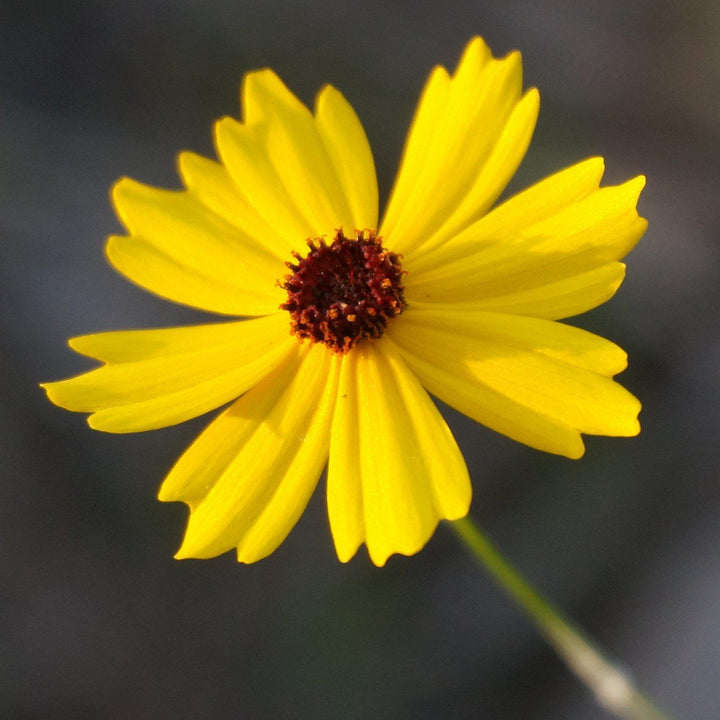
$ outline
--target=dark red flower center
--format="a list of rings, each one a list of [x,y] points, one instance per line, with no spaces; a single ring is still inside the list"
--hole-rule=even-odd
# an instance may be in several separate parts
[[[379,237],[372,231],[356,232],[354,237],[348,238],[339,229],[331,244],[322,239],[308,240],[309,252],[303,257],[294,251],[295,262],[286,263],[292,273],[287,275],[281,285],[288,292],[288,301],[279,306],[290,313],[292,320],[292,332],[300,338],[324,343],[336,352],[345,353],[365,338],[377,338],[382,335],[390,319],[400,314],[406,307],[401,280],[402,272],[398,255],[383,248]]]

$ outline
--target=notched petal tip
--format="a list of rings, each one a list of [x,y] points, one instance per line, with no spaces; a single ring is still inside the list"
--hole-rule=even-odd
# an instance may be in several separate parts
[[[193,170],[197,164],[202,162],[209,163],[216,162],[191,151],[184,150],[177,153],[175,160],[176,171],[181,179],[186,189],[190,189],[188,187],[187,175],[192,175]]]
[[[252,564],[261,560],[267,557],[275,551],[275,547],[268,549],[263,549],[265,550],[244,548],[242,545],[236,548],[236,559],[238,563],[247,564]]]
[[[77,336],[66,339],[67,346],[74,351],[80,354],[85,354],[82,349],[83,346],[82,339],[88,336]]]
[[[48,399],[57,406],[70,411],[88,412],[83,403],[79,404],[73,391],[74,385],[74,381],[84,376],[84,372],[83,374],[67,379],[57,381],[41,383],[39,385],[46,393]]]
[[[641,425],[639,420],[639,416],[642,411],[642,404],[638,398],[628,391],[626,391],[628,396],[628,411],[626,423],[622,430],[618,435],[622,437],[635,437],[641,432]]]
[[[331,532],[335,550],[338,560],[343,564],[347,563],[355,557],[364,541],[364,538],[359,538],[352,540],[349,542],[345,539],[337,536],[336,532],[331,525]]]
[[[111,434],[127,434],[135,430],[128,430],[118,429],[106,423],[105,418],[107,414],[100,411],[87,416],[86,421],[89,427],[94,430]],[[108,408],[108,410],[112,410],[114,408]]]
[[[487,44],[482,36],[478,35],[473,35],[467,43],[464,52],[466,52],[472,47],[488,48]]]
[[[456,72],[463,65],[469,63],[478,58],[487,58],[491,57],[491,50],[483,38],[478,35],[474,35],[467,43],[463,49],[460,59],[456,67]]]
[[[107,237],[103,250],[106,259],[110,266],[124,277],[128,276],[122,271],[121,254],[122,246],[133,240],[131,235],[122,236],[118,235],[111,235]]]
[[[606,168],[604,156],[598,156],[589,157],[576,163],[563,171],[559,171],[556,175],[573,169],[578,170],[583,169],[584,175],[591,178],[595,178],[594,189],[598,189]]]
[[[297,109],[305,107],[287,87],[280,77],[271,68],[263,68],[258,70],[250,71],[244,75],[241,88],[241,101],[243,122],[248,125],[253,125],[266,119],[268,114],[274,115],[280,106],[293,106]]]
[[[359,549],[360,545],[358,545],[355,549],[351,551],[347,550],[341,553],[336,546],[336,554],[338,559],[341,563],[345,564],[354,558],[357,553]]]
[[[316,94],[314,108],[314,115],[318,114],[320,105],[328,102],[332,98],[344,98],[344,95],[330,83],[325,83]]]
[[[107,331],[102,333],[96,333],[81,335],[70,338],[66,341],[69,348],[79,354],[96,360],[104,365],[109,364],[100,357],[95,346],[95,340],[100,336],[109,334]]]
[[[282,83],[282,81],[276,73],[269,67],[263,67],[246,72],[243,76],[241,81],[240,94],[243,122],[248,122],[248,100],[250,95],[258,88],[269,83]]]
[[[191,512],[192,511],[193,505],[188,499],[183,496],[182,486],[179,488],[173,484],[167,482],[167,476],[158,489],[156,496],[157,500],[161,502],[183,502]],[[168,476],[173,472],[171,470]]]
[[[221,117],[214,121],[212,128],[212,137],[214,149],[218,157],[222,159],[222,147],[228,140],[228,134],[241,131],[245,126],[237,119],[231,116],[227,115]]]
[[[282,82],[276,72],[271,68],[267,66],[258,68],[245,72],[242,78],[241,84],[243,89],[257,82],[265,82],[269,81],[273,82],[278,81]]]
[[[143,184],[127,176],[123,176],[116,181],[111,187],[110,192],[110,200],[117,216],[129,233],[132,233],[130,218],[130,211],[128,205],[132,201],[132,197],[139,190],[144,187]]]
[[[578,441],[577,446],[569,447],[566,453],[564,453],[566,457],[570,459],[575,460],[581,459],[584,455],[586,450],[584,442],[581,435],[578,432]]]
[[[394,554],[404,554],[397,551],[393,552],[379,553],[373,550],[372,546],[367,546],[368,555],[371,561],[376,567],[380,568],[385,566],[390,556]]]
[[[441,82],[444,84],[451,82],[451,77],[446,67],[440,64],[436,64],[431,70],[429,74],[425,86],[423,93],[432,85]]]
[[[638,417],[633,423],[629,424],[627,434],[623,437],[635,437],[639,435],[641,431],[641,425]]]
[[[125,186],[138,182],[128,176],[121,176],[113,182],[109,189],[109,196],[112,204],[115,206],[115,200],[118,193],[122,193]]]
[[[534,105],[534,111],[536,115],[539,112],[540,104],[540,93],[537,87],[531,87],[524,93],[520,101]]]
[[[38,387],[42,389],[46,394],[47,397],[53,404],[58,405],[55,401],[51,395],[51,386],[55,383],[51,382],[44,382],[42,383],[38,383]]]
[[[198,559],[210,559],[219,555],[223,552],[206,552],[203,550],[204,546],[203,542],[198,542],[197,538],[191,538],[186,530],[185,536],[181,545],[173,556],[175,560]]]
[[[513,66],[513,72],[522,72],[522,55],[520,51],[515,49],[510,51],[503,56],[499,58],[499,61],[503,63],[509,64]]]
[[[421,551],[433,537],[438,524],[437,522],[429,536],[420,541],[404,547],[396,547],[391,550],[386,547],[379,549],[370,543],[367,547],[369,558],[376,567],[380,568],[385,566],[390,558],[394,556],[411,557]]]
[[[76,378],[51,382],[39,383],[39,387],[44,390],[49,401],[55,405],[65,410],[76,412],[88,412],[90,411],[83,402],[79,404],[72,392],[66,392],[67,384]]]
[[[634,201],[634,205],[637,206],[642,191],[646,184],[646,177],[643,175],[637,175],[619,186],[626,189],[630,200]]]

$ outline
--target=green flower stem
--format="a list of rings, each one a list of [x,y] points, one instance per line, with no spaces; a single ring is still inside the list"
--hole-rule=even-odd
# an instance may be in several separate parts
[[[624,720],[672,720],[636,689],[628,675],[611,663],[581,632],[544,598],[511,566],[470,518],[466,517],[451,523],[452,528],[475,557],[519,606],[568,666],[594,693],[599,703],[611,713]]]

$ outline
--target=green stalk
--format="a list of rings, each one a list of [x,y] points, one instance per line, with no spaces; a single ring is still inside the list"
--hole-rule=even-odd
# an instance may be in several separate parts
[[[624,720],[671,720],[637,689],[628,675],[614,665],[567,619],[544,598],[514,569],[470,518],[466,517],[451,523],[452,528],[477,560],[517,604],[572,671],[592,690],[599,704],[611,713]]]

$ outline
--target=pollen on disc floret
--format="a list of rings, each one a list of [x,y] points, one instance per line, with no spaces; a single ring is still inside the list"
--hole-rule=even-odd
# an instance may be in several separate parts
[[[389,320],[401,313],[406,307],[401,280],[402,274],[400,256],[385,249],[373,230],[358,231],[348,239],[340,228],[330,244],[322,238],[308,240],[309,251],[304,257],[293,251],[295,262],[286,262],[292,273],[287,275],[281,285],[288,293],[288,300],[279,307],[288,311],[291,317],[291,331],[300,338],[323,343],[338,353],[345,353],[366,338],[379,338],[383,333]]]

